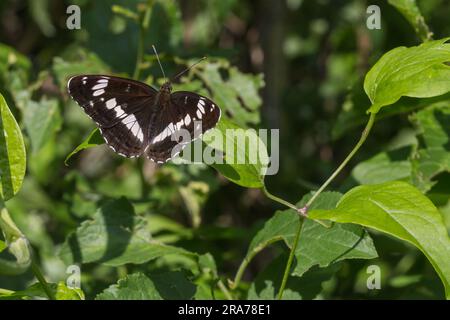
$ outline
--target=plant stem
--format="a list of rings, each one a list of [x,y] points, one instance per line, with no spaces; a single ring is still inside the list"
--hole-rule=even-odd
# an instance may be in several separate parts
[[[298,211],[298,209],[295,205],[290,203],[287,201],[276,196],[272,194],[267,190],[265,186],[264,185],[263,190],[264,194],[269,198],[279,203],[292,209],[296,211]]]
[[[228,290],[224,284],[222,280],[219,280],[217,283],[217,284],[219,288],[225,296],[227,300],[233,300],[233,298],[231,294]]]
[[[352,158],[360,148],[367,138],[370,131],[374,123],[375,119],[375,114],[371,113],[367,124],[361,135],[361,137],[355,146],[344,160],[328,179],[322,185],[314,194],[311,199],[307,202],[306,207],[310,207],[310,206],[327,186],[331,183],[334,179],[342,170]]]
[[[241,263],[236,274],[234,279],[230,286],[232,290],[236,288],[237,288],[244,273],[247,267],[250,262],[254,257],[257,254],[261,251],[266,247],[275,242],[283,240],[281,237],[277,237],[263,243],[259,245],[251,251]]]
[[[368,121],[365,128],[362,133],[361,137],[355,146],[344,160],[339,166],[311,198],[307,203],[304,208],[307,210],[320,194],[334,179],[342,170],[352,158],[360,148],[366,140],[374,123],[376,114],[371,113]],[[304,219],[304,217],[299,216],[300,224],[296,234],[294,242],[292,247],[290,253],[286,266],[282,281],[278,295],[278,299],[281,299],[288,279],[293,261],[294,256],[297,248]]]
[[[50,300],[56,300],[56,299],[49,285],[45,279],[39,267],[36,263],[33,256],[33,258],[31,264],[31,269],[33,273],[40,283],[43,289],[47,295]]]
[[[292,248],[291,249],[287,263],[285,269],[281,285],[278,294],[278,300],[281,300],[283,295],[286,284],[290,274],[293,261],[295,254],[296,249],[298,245],[299,240],[303,224],[305,218],[301,216],[299,216],[299,225],[297,231]]]
[[[145,36],[146,36],[149,25],[149,20],[150,20],[152,4],[153,0],[148,0],[147,3],[145,11],[139,25],[139,38],[137,52],[136,63],[134,72],[133,77],[134,79],[139,80],[144,53]]]

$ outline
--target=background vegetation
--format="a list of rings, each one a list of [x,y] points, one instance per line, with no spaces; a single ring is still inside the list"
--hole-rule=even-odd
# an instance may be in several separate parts
[[[266,189],[292,203],[306,203],[310,190],[317,190],[355,145],[367,121],[366,111],[378,98],[365,95],[363,81],[369,69],[388,51],[399,46],[414,46],[450,35],[450,3],[442,0],[414,1],[334,1],[270,0],[244,1],[230,0],[174,1],[107,0],[103,1],[9,0],[0,2],[0,92],[6,100],[1,115],[5,124],[7,106],[20,126],[26,146],[26,175],[20,190],[13,198],[3,195],[12,223],[4,212],[0,248],[0,295],[4,298],[48,297],[42,284],[32,285],[42,272],[50,284],[50,294],[59,298],[115,299],[126,298],[274,298],[278,291],[298,222],[293,211],[268,198],[262,188],[245,188],[245,181],[235,184],[207,165],[156,165],[150,161],[122,159],[94,137],[87,142],[95,146],[74,155],[65,165],[66,158],[96,126],[67,95],[66,81],[73,74],[102,73],[133,77],[157,86],[163,81],[150,45],[156,44],[167,75],[173,75],[200,56],[209,57],[174,86],[211,96],[224,111],[227,118],[243,128],[280,128],[280,173],[265,178]],[[326,298],[444,299],[443,279],[450,263],[439,274],[424,254],[416,247],[379,231],[348,224],[338,224],[331,233],[317,223],[306,220],[292,274],[283,298],[303,299]],[[317,209],[333,209],[342,195],[355,186],[401,180],[410,184],[400,186],[409,195],[426,195],[439,210],[448,233],[450,229],[450,125],[449,94],[422,99],[403,97],[391,107],[382,109],[365,144],[331,186],[315,204]],[[66,29],[66,9],[71,3],[81,6],[81,30]],[[74,263],[81,265],[81,291],[66,288],[67,267]],[[366,8],[372,3],[381,7],[381,30],[368,30]],[[381,267],[381,290],[367,290],[368,265]],[[29,242],[34,252],[33,260],[29,255],[22,242]]]

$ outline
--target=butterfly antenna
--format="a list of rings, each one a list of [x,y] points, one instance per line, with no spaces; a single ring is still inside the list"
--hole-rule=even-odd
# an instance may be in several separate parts
[[[203,57],[196,62],[187,68],[176,75],[177,76],[172,77],[172,80],[175,80],[176,79],[185,73],[198,64],[207,58],[208,57]]]
[[[155,54],[161,70],[163,75],[166,80],[167,80],[167,78],[164,72],[162,65],[160,61],[159,56],[154,45],[152,45],[153,50]]]

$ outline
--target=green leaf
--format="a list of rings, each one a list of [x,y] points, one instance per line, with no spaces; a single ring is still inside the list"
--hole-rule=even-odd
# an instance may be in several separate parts
[[[404,180],[409,181],[411,174],[411,163],[407,159],[411,148],[401,148],[394,150],[380,153],[369,159],[358,164],[352,171],[352,176],[361,184],[373,184],[396,180]]]
[[[145,275],[141,273],[137,273],[129,275],[126,278],[119,280],[117,284],[111,286],[98,295],[97,294],[96,300],[158,300],[165,299],[170,300],[174,299],[183,300],[190,299],[195,295],[196,288],[186,277],[183,272],[177,271],[154,275]]]
[[[327,210],[312,210],[309,215],[311,219],[326,219],[342,223],[355,223],[384,232],[413,244],[425,254],[439,275],[446,289],[447,298],[450,298],[450,241],[441,215],[431,201],[415,188],[404,182],[388,182],[383,184],[360,186],[352,189],[343,196],[335,209]]]
[[[362,81],[357,81],[352,87],[345,100],[339,113],[338,117],[335,122],[332,129],[332,135],[333,139],[337,139],[341,137],[349,131],[367,124],[367,109],[370,105],[370,101],[364,91]],[[448,93],[443,95],[435,97],[418,99],[418,98],[403,97],[388,108],[382,108],[377,115],[376,120],[377,122],[400,114],[408,114],[415,110],[426,108],[433,104],[445,101],[446,102],[450,100],[450,94]]]
[[[432,106],[419,112],[412,117],[413,122],[417,128],[423,144],[413,155],[412,161],[413,167],[413,182],[421,191],[426,192],[437,182],[431,180],[437,175],[443,172],[450,172],[450,103],[444,102]]]
[[[93,217],[93,219],[83,222],[74,233],[70,234],[64,243],[59,254],[60,258],[67,264],[96,262],[112,266],[117,266],[129,263],[141,264],[164,255],[175,254],[185,255],[191,257],[196,255],[183,249],[164,244],[152,238],[145,219],[136,215],[132,206],[125,198],[117,200],[109,201],[98,210]]]
[[[427,41],[432,39],[433,33],[429,29],[428,25],[425,22],[424,18],[420,12],[419,8],[418,8],[415,0],[388,0],[388,3],[395,7],[408,21],[414,29],[417,34],[421,39],[423,41]]]
[[[0,300],[5,299],[37,299],[35,298],[44,299],[49,299],[45,291],[40,283],[36,283],[24,290],[6,293],[7,294],[0,294]],[[60,282],[58,283],[52,283],[48,284],[56,299],[57,300],[84,300],[85,298],[84,294],[82,290],[77,288],[68,288],[64,282]]]
[[[399,47],[392,50],[383,55],[367,74],[364,83],[364,88],[372,103],[368,111],[374,113],[378,113],[381,108],[394,103],[403,96],[422,98],[441,95],[450,91],[450,67],[444,63],[450,61],[450,44],[445,43],[449,38],[427,42],[415,47]]]
[[[206,202],[209,191],[209,186],[207,183],[199,181],[190,181],[187,186],[179,186],[179,192],[191,217],[192,225],[195,228],[199,227],[201,223],[201,217],[200,212],[202,205]]]
[[[0,201],[0,229],[2,232],[5,240],[4,244],[6,244],[9,253],[15,257],[15,261],[1,258],[0,261],[0,274],[13,275],[24,273],[29,267],[31,263],[31,254],[28,240],[18,228],[11,218],[7,210]]]
[[[24,71],[26,75],[31,67],[31,63],[29,59],[24,55],[18,52],[17,50],[2,43],[0,43],[0,79],[3,79],[4,82],[7,82],[8,78],[7,76],[10,68],[11,70],[18,69]]]
[[[68,165],[68,162],[74,155],[83,150],[97,146],[102,144],[105,143],[103,138],[100,133],[100,131],[96,127],[83,142],[79,145],[66,157],[65,162],[64,160],[65,165]]]
[[[226,119],[222,119],[217,125],[215,129],[209,131],[203,136],[203,140],[209,148],[215,149],[224,153],[224,159],[223,164],[217,163],[212,164],[213,167],[229,180],[241,186],[249,188],[262,188],[264,185],[264,177],[269,161],[266,147],[263,141],[260,139],[255,131],[251,129],[243,129]]]
[[[84,294],[82,290],[78,288],[73,288],[67,287],[67,286],[64,282],[60,282],[57,284],[51,284],[51,289],[55,291],[54,292],[56,300],[83,300],[85,299]]]
[[[295,254],[297,262],[293,271],[293,275],[300,276],[316,264],[323,268],[335,262],[347,259],[369,259],[377,257],[376,250],[370,237],[363,228],[353,225],[346,225],[336,224],[330,228],[326,228],[314,221],[306,219],[303,224],[298,247]],[[283,240],[288,247],[292,247],[299,224],[299,215],[293,210],[287,210],[283,211],[277,211],[273,217],[267,221],[261,230],[256,234],[251,243],[245,259],[250,260],[259,252],[264,248],[277,241]],[[321,208],[334,208],[342,194],[335,192],[325,192],[320,195],[310,209]],[[303,205],[312,195],[306,195],[299,204],[299,206]]]
[[[25,126],[28,134],[31,140],[32,149],[33,153],[39,151],[44,144],[51,138],[60,127],[62,123],[62,121],[58,106],[58,101],[55,99],[43,99],[39,102],[29,100],[25,106],[24,117]]]
[[[106,74],[110,73],[109,67],[95,54],[87,51],[78,47],[67,49],[68,54],[64,57],[55,57],[53,61],[53,71],[56,77],[56,79],[62,91],[67,92],[67,80],[72,76],[82,74]]]
[[[26,156],[24,143],[21,131],[17,123],[8,107],[5,100],[0,93],[0,199],[7,200],[13,197],[19,190],[25,175],[26,165]]]
[[[212,98],[222,110],[222,113],[226,118],[228,114],[234,122],[242,127],[246,127],[252,124],[257,124],[260,122],[259,111],[262,101],[258,92],[264,85],[264,81],[261,74],[255,75],[242,73],[235,67],[231,67],[226,60],[217,60],[217,62],[207,62],[196,67],[193,71],[205,84],[212,94]],[[229,73],[227,78],[222,75],[225,73]]]
[[[321,268],[315,267],[308,271],[301,277],[293,276],[288,281],[283,295],[283,299],[288,300],[309,300],[318,298],[321,291],[323,282],[330,280],[335,273],[341,268],[340,264],[334,264],[326,268]],[[247,299],[252,300],[271,300],[276,299],[282,279],[281,275],[283,274],[288,256],[286,254],[282,254],[273,261],[261,272],[260,272],[252,283],[247,293]]]

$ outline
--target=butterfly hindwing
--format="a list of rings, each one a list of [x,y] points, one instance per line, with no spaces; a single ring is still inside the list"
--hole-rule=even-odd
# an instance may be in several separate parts
[[[150,129],[149,138],[149,145],[146,152],[148,157],[154,161],[159,162],[165,162],[178,153],[187,144],[186,142],[175,150],[176,154],[172,154],[173,148],[180,142],[176,140],[176,132],[184,128],[189,135],[189,142],[196,139],[202,134],[216,125],[220,118],[221,113],[219,108],[214,102],[207,98],[191,92],[181,91],[172,93],[167,107],[161,109],[164,110],[156,115],[157,119],[154,127]]]

